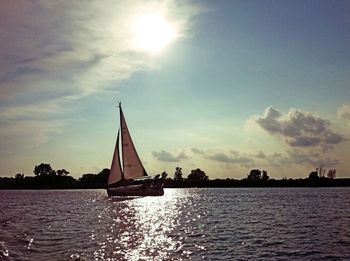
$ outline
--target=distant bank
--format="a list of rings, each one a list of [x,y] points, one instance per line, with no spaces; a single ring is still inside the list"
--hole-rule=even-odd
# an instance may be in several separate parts
[[[335,178],[336,174],[335,169],[330,169],[326,176],[324,168],[319,168],[309,173],[307,178],[301,179],[293,179],[289,178],[277,179],[271,179],[265,170],[252,169],[247,177],[239,180],[227,178],[225,179],[209,179],[205,172],[198,168],[191,171],[187,178],[183,178],[182,168],[176,167],[173,178],[166,178],[164,186],[168,188],[208,187],[213,188],[238,187],[346,187],[350,186],[350,178]],[[26,176],[22,173],[15,174],[14,177],[0,177],[0,189],[101,189],[106,188],[106,184],[110,170],[106,168],[97,174],[85,174],[77,179],[69,175],[70,173],[66,169],[53,170],[49,163],[42,163],[34,167],[33,172],[35,176]],[[168,175],[165,171],[161,175]]]
[[[232,179],[218,179],[202,181],[196,181],[185,179],[178,181],[168,178],[164,184],[166,188],[189,188],[193,187],[224,188],[233,187],[237,188],[244,187],[317,187],[350,187],[350,178],[329,179],[325,178],[311,179],[307,178],[303,179],[282,179],[278,180],[274,179],[270,179],[266,181],[255,181],[244,179],[240,180]],[[26,177],[20,180],[14,178],[0,177],[0,189],[102,189],[106,188],[105,180],[99,179],[98,177],[93,180],[86,181],[82,180],[77,180],[71,177],[54,177],[56,178],[48,177],[43,178],[31,177]]]

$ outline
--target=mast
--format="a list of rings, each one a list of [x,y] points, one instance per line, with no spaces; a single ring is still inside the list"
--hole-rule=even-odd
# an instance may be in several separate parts
[[[122,162],[121,167],[123,171],[124,169],[125,164],[124,161],[124,156],[123,139],[123,132],[122,115],[121,102],[118,103],[119,113],[120,128],[121,134],[121,142],[120,140],[121,148]],[[123,178],[125,178],[124,173],[123,174]]]
[[[120,157],[119,146],[120,146],[119,137],[123,137],[118,135],[121,134],[121,127],[118,131],[117,138],[114,150],[114,152],[112,160],[110,174],[109,173],[107,184],[110,185],[122,180],[125,179],[124,174],[121,167]],[[119,105],[120,107],[120,102]]]

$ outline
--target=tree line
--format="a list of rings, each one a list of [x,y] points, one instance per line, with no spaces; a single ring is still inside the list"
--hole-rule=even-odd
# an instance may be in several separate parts
[[[303,179],[291,179],[283,178],[278,180],[270,178],[266,170],[252,169],[245,178],[239,180],[230,178],[222,179],[215,179],[211,180],[204,171],[198,168],[192,170],[185,178],[181,167],[176,167],[172,178],[165,172],[160,174],[169,176],[165,180],[165,187],[173,188],[180,187],[299,187],[322,186],[350,186],[350,179],[335,179],[337,170],[333,169],[328,170],[327,175],[325,169],[321,167],[309,173],[307,177]],[[26,176],[22,173],[15,174],[14,177],[0,177],[0,189],[47,189],[100,188],[105,188],[110,170],[106,168],[96,174],[83,174],[80,178],[76,179],[68,174],[71,174],[65,169],[54,170],[49,163],[42,163],[35,166],[33,172],[35,176]]]
[[[174,175],[174,179],[167,179],[165,183],[165,187],[316,187],[321,186],[325,187],[330,186],[350,186],[350,179],[336,179],[336,169],[329,169],[325,176],[326,170],[322,167],[316,168],[316,170],[310,172],[304,179],[302,178],[295,179],[289,178],[276,179],[270,178],[266,170],[254,169],[250,170],[250,171],[245,178],[239,180],[230,178],[222,179],[216,179],[210,180],[203,171],[199,170],[201,169],[192,170],[187,179],[183,177],[182,169],[180,167],[176,167]]]

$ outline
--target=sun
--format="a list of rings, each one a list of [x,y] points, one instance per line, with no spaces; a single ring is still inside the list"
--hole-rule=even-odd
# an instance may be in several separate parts
[[[151,14],[145,14],[139,17],[135,22],[133,28],[133,41],[132,39],[134,49],[152,54],[157,54],[172,42],[177,36],[177,32],[176,27],[166,20],[162,15],[155,13]]]

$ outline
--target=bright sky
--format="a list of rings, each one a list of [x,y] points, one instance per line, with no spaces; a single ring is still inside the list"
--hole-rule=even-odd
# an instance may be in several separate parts
[[[316,167],[336,168],[338,177],[350,177],[350,2],[313,0],[309,1],[174,1],[132,1],[49,2],[45,1],[0,2],[0,176],[12,176],[19,172],[31,175],[35,165],[45,162],[50,163],[54,169],[66,168],[75,178],[87,173],[97,173],[105,167],[110,167],[119,120],[116,104],[120,100],[136,147],[148,173],[156,174],[166,170],[172,177],[176,166],[182,166],[185,176],[194,168],[201,168],[212,178],[243,178],[253,168],[265,169],[272,178],[304,177]]]

